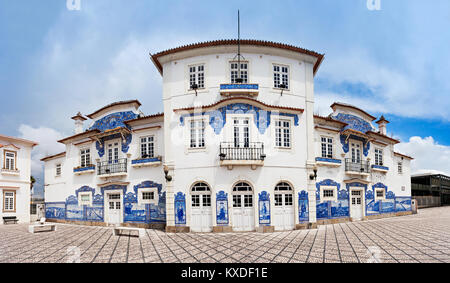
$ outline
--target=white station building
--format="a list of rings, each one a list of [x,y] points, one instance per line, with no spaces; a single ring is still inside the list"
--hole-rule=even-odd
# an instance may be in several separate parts
[[[30,222],[30,213],[31,185],[30,179],[31,175],[31,152],[33,148],[37,143],[32,141],[8,136],[0,135],[0,160],[1,164],[0,177],[0,225],[4,224],[3,217],[8,218],[14,218],[18,220],[18,223],[26,223]]]
[[[46,218],[59,222],[82,223],[89,225],[134,225],[142,227],[164,227],[169,232],[209,232],[254,231],[267,232],[315,227],[319,224],[366,219],[411,213],[410,157],[393,151],[399,141],[387,135],[387,120],[383,117],[377,118],[354,106],[341,103],[331,105],[331,114],[325,117],[314,115],[314,77],[324,58],[323,54],[284,44],[253,40],[240,40],[240,56],[236,55],[238,40],[220,40],[179,47],[149,56],[163,79],[163,114],[145,116],[139,109],[141,104],[136,100],[123,101],[110,104],[85,117],[80,113],[71,118],[75,121],[75,135],[59,141],[67,146],[65,152],[45,158],[45,184]]]

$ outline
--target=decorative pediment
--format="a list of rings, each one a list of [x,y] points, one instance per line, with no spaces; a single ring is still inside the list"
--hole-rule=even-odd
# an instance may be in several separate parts
[[[102,131],[100,132],[105,132],[105,131],[123,127],[128,128],[129,126],[124,123],[126,121],[136,119],[139,115],[131,111],[126,111],[128,112],[118,112],[111,114],[108,115],[96,121],[95,121],[93,125],[89,130],[93,130],[96,129]]]

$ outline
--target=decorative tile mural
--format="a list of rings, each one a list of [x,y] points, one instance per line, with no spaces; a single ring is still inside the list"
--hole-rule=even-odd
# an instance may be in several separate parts
[[[259,224],[262,225],[270,225],[270,194],[265,191],[262,191],[259,195]]]
[[[223,191],[219,191],[216,196],[216,217],[217,225],[228,225],[229,223],[228,202],[228,194]]]
[[[175,210],[175,225],[186,225],[186,201],[185,196],[182,192],[178,192],[175,196],[175,202],[174,200]]]
[[[51,219],[65,219],[65,211],[66,203],[64,202],[47,202],[49,203],[45,203],[45,217]]]
[[[339,113],[339,114],[333,117],[333,119],[349,124],[345,126],[343,130],[350,129],[365,133],[369,131],[373,130],[373,126],[368,122],[365,120],[361,118],[351,114],[347,114]]]
[[[330,179],[326,179],[316,184],[316,209],[317,219],[325,219],[342,218],[349,217],[349,202],[348,187],[341,190],[340,184]],[[325,201],[321,202],[320,197],[320,190],[321,186],[325,186],[336,187],[337,195],[338,193],[337,201]]]
[[[298,201],[299,211],[298,209],[299,217],[299,221],[300,223],[309,222],[309,205],[308,192],[304,190],[298,193]]]
[[[299,115],[295,114],[266,111],[252,105],[243,103],[237,103],[235,104],[230,104],[226,106],[213,111],[211,111],[200,113],[194,113],[182,115],[180,118],[180,122],[181,126],[184,126],[185,118],[187,117],[202,116],[209,116],[209,124],[214,130],[217,135],[221,133],[222,130],[226,123],[226,114],[252,114],[254,117],[254,122],[260,133],[264,134],[266,130],[269,126],[271,122],[271,116],[275,115],[287,117],[293,117],[295,126],[299,126]]]
[[[124,127],[129,128],[129,126],[124,123],[126,121],[136,119],[139,115],[131,111],[126,111],[128,112],[119,112],[110,114],[94,122],[93,126],[88,129],[92,130],[96,129],[102,131],[100,132],[105,132],[106,130],[110,130],[115,129],[120,127]]]

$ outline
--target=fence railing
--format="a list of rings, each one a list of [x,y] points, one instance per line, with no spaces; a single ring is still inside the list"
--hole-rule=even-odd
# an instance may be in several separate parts
[[[224,142],[220,144],[220,160],[252,160],[256,161],[263,160],[267,157],[264,152],[264,144],[261,142],[236,143],[232,142]]]
[[[349,172],[370,173],[370,163],[367,161],[362,161],[356,162],[351,159],[345,159],[345,169],[348,173]]]
[[[127,159],[125,158],[123,159],[113,160],[111,161],[99,162],[97,167],[98,169],[98,175],[106,175],[110,174],[127,172]]]

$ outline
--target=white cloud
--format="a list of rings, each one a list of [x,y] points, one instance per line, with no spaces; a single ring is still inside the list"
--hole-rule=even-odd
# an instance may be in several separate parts
[[[57,141],[61,139],[65,136],[59,132],[53,129],[44,127],[34,128],[28,125],[21,124],[18,130],[21,138],[32,140],[37,142],[39,145],[35,147],[32,152],[32,174],[38,176],[42,175],[43,171],[43,163],[39,160],[46,156],[56,154],[61,152],[65,150],[65,146]]]
[[[396,150],[400,152],[411,156],[415,158],[411,164],[411,169],[413,174],[424,173],[442,173],[450,176],[450,146],[439,145],[432,137],[428,137],[424,138],[415,136],[410,138],[408,142],[403,143],[396,145]]]

